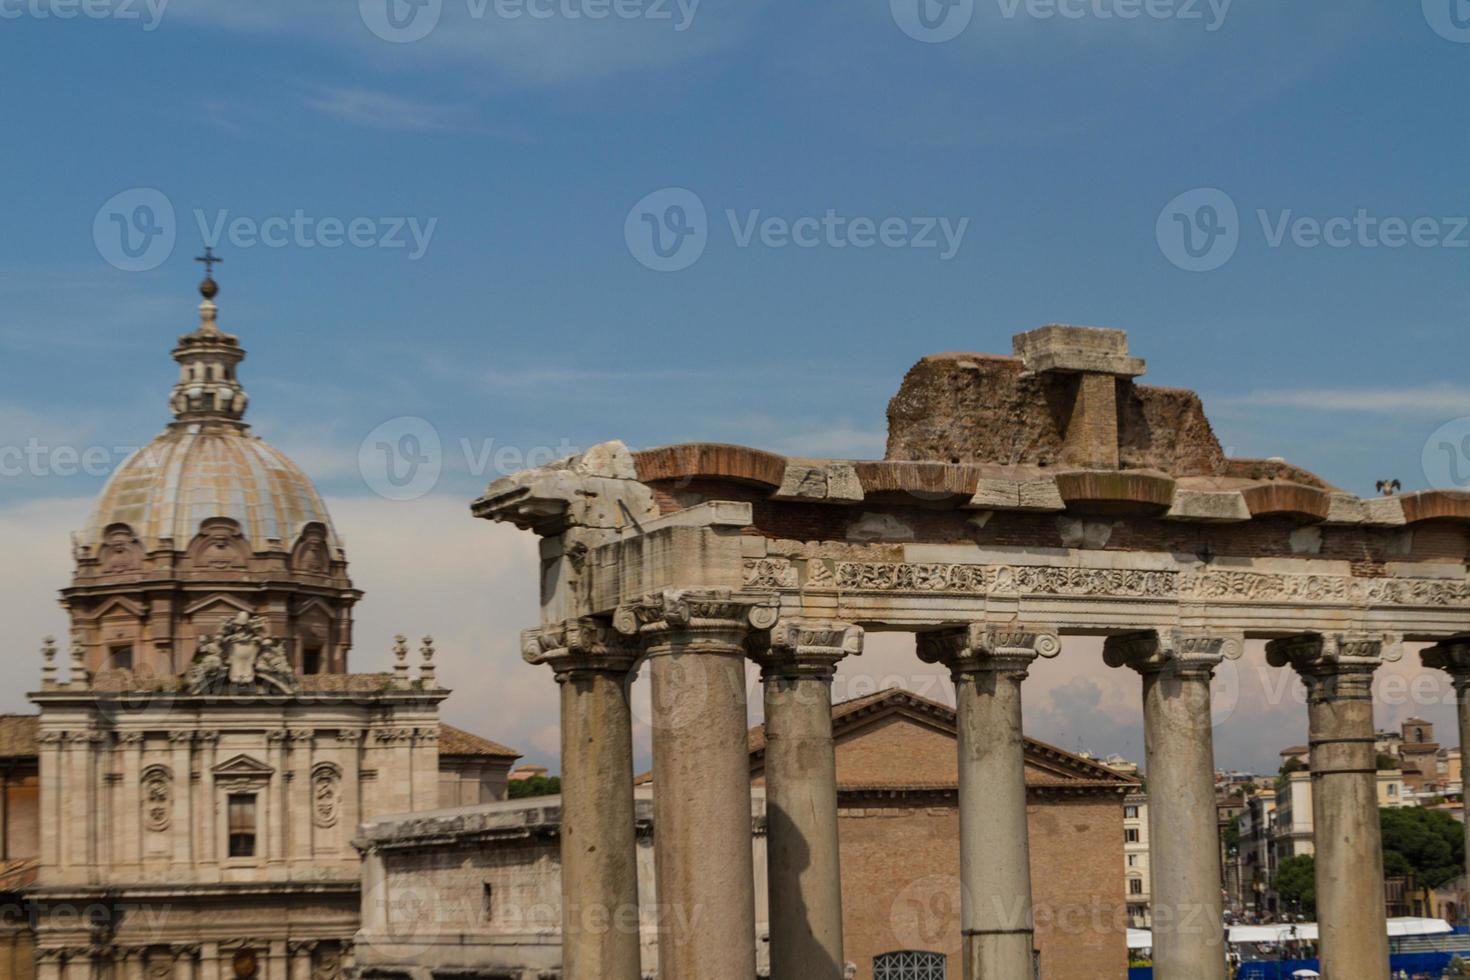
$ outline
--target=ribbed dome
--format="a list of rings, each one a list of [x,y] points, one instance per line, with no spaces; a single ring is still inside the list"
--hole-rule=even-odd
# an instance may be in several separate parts
[[[154,548],[162,538],[171,538],[174,550],[185,550],[206,519],[218,517],[234,519],[253,551],[290,549],[307,523],[318,522],[325,526],[328,547],[335,556],[340,545],[323,502],[309,479],[288,457],[240,425],[205,423],[176,423],[120,466],[104,489],[78,542],[93,549],[101,543],[104,530],[113,523],[128,524],[146,548]]]

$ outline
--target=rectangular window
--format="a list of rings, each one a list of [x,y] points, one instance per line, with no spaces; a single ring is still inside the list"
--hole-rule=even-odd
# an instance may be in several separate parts
[[[1138,807],[1134,805],[1125,806],[1125,819],[1136,819],[1139,814]]]
[[[230,857],[254,857],[256,853],[256,797],[252,794],[231,794],[228,798],[228,826],[229,838],[228,851]]]
[[[131,670],[133,666],[132,645],[127,645],[112,647],[109,652],[109,669],[118,670]]]
[[[1141,879],[1137,878],[1129,879],[1129,895],[1143,895],[1143,883]]]
[[[322,667],[322,650],[318,647],[304,649],[303,656],[302,674],[313,675],[321,673]]]
[[[1125,828],[1125,841],[1128,843],[1139,843],[1139,831],[1135,828]]]
[[[1396,784],[1389,783],[1388,786],[1388,795],[1391,797],[1396,797],[1398,788]]]
[[[482,907],[484,920],[488,922],[493,920],[494,916],[494,893],[493,886],[489,883],[484,883],[483,888]]]
[[[1133,867],[1137,867],[1138,861],[1138,854],[1131,854],[1127,856],[1127,866],[1131,868]]]

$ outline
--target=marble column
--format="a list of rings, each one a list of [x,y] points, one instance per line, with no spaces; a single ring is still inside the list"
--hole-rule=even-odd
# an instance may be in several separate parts
[[[1462,759],[1462,777],[1463,781],[1465,751],[1470,748],[1470,637],[1462,637],[1442,642],[1421,652],[1421,661],[1425,667],[1443,670],[1450,674],[1456,694],[1458,725]],[[1470,819],[1465,822],[1467,875],[1470,875]]]
[[[1380,980],[1388,974],[1388,951],[1371,680],[1376,667],[1402,656],[1400,639],[1394,636],[1334,633],[1298,635],[1271,641],[1266,648],[1270,665],[1293,667],[1307,685],[1315,836],[1316,885],[1322,973],[1333,980]]]
[[[770,629],[777,617],[777,605],[726,593],[669,590],[620,608],[614,618],[619,633],[642,636],[650,665],[652,704],[656,885],[658,897],[659,974],[662,980],[748,980],[755,975],[755,915],[745,642],[750,629]]]
[[[1225,658],[1237,659],[1243,650],[1243,636],[1197,635],[1178,630],[1148,631],[1108,637],[1103,652],[1109,667],[1129,667],[1142,675],[1146,764],[1148,790],[1154,969],[1157,980],[1227,980],[1215,787],[1210,686],[1215,667]]]
[[[552,666],[560,689],[562,809],[561,825],[563,941],[563,976],[568,980],[638,980],[641,976],[639,914],[630,687],[639,653],[637,643],[596,620],[578,620],[523,633],[523,656],[529,663]]]
[[[918,634],[920,659],[949,667],[956,687],[959,772],[961,915],[964,980],[1014,980],[1033,976],[1034,935],[1022,724],[1021,684],[1036,657],[1059,654],[1061,643],[1053,630],[1016,625],[1000,626],[978,623],[966,627]]]
[[[753,634],[752,656],[762,668],[765,716],[764,774],[766,795],[771,980],[843,980],[843,913],[838,840],[838,806],[832,720],[831,683],[839,662],[846,656],[860,654],[864,637],[860,628],[839,622],[782,621],[768,633]]]

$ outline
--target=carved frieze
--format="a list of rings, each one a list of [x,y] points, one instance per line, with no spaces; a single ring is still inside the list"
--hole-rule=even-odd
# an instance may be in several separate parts
[[[1366,606],[1470,607],[1470,580],[1441,578],[1361,578],[1345,575],[1288,573],[1225,569],[1160,569],[1082,568],[1068,566],[884,561],[853,561],[818,558],[765,557],[744,560],[744,585],[749,588],[784,590],[830,590],[842,592],[923,593],[982,596],[1001,595],[1172,600],[1219,603],[1285,603]]]

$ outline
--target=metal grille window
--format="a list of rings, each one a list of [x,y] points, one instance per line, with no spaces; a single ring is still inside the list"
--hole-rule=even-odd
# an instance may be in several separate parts
[[[874,980],[946,980],[946,958],[943,954],[907,951],[884,954],[874,958]]]
[[[256,797],[252,794],[231,794],[228,799],[229,857],[254,857],[256,852]]]

